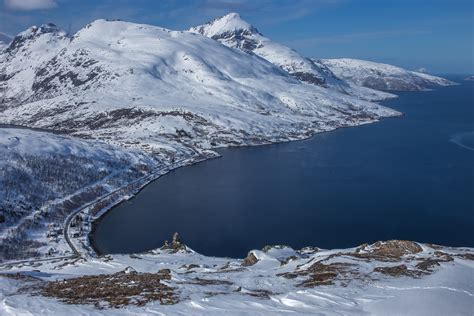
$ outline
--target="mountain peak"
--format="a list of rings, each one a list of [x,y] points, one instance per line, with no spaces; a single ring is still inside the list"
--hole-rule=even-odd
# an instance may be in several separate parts
[[[237,19],[241,20],[240,14],[235,12],[231,12],[219,18],[216,19],[226,19],[230,20],[233,19]]]
[[[47,23],[39,26],[39,27],[35,25],[30,27],[26,30],[18,34],[17,37],[29,38],[30,37],[37,36],[42,34],[51,33],[66,33],[59,28],[59,27],[52,23]]]
[[[33,42],[41,38],[40,41],[45,42],[53,38],[59,39],[63,39],[67,37],[67,33],[52,23],[48,23],[38,26],[34,25],[16,35],[10,43],[6,49],[6,52],[11,53],[22,47],[27,43]]]
[[[217,18],[212,21],[202,25],[190,28],[191,32],[199,33],[205,36],[210,37],[221,34],[231,32],[242,31],[246,31],[252,33],[259,33],[257,29],[249,23],[242,19],[239,13],[231,12],[221,17]]]

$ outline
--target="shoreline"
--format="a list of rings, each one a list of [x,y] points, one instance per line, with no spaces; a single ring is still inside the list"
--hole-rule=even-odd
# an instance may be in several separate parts
[[[239,149],[248,147],[267,146],[293,142],[305,141],[318,135],[332,132],[336,130],[355,127],[359,127],[364,125],[380,123],[388,119],[399,119],[404,117],[406,114],[396,110],[399,114],[397,115],[379,118],[375,120],[353,125],[346,125],[319,132],[311,131],[309,135],[302,134],[303,138],[290,139],[282,141],[269,141],[259,144],[249,144],[226,146],[209,149],[213,152],[217,153],[218,155],[214,157],[207,157],[201,160],[192,162],[178,167],[172,168],[165,173],[160,175],[154,179],[147,182],[129,197],[120,199],[117,203],[108,206],[98,212],[98,216],[89,221],[91,229],[86,234],[88,245],[95,255],[100,257],[101,256],[108,255],[99,250],[93,237],[98,225],[100,225],[101,221],[105,218],[110,215],[114,208],[118,207],[119,205],[136,197],[145,187],[154,182],[159,180],[163,176],[168,174],[173,171],[183,167],[193,166],[198,163],[217,158],[221,158],[223,157],[219,152],[220,149]],[[118,255],[123,253],[110,253],[110,255]],[[150,251],[154,249],[144,251]]]

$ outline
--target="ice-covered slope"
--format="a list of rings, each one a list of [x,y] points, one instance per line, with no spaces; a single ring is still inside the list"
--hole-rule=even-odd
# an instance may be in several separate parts
[[[431,89],[436,87],[453,85],[454,83],[446,79],[418,72],[411,71],[391,65],[355,59],[345,58],[341,59],[323,59],[319,60],[322,64],[326,65],[330,70],[340,78],[358,85],[374,89],[383,90],[414,91]]]
[[[211,39],[188,32],[173,31],[154,26],[116,21],[97,20],[79,31],[70,39],[50,25],[33,28],[19,35],[3,53],[0,63],[1,76],[6,79],[0,85],[0,122],[63,130],[76,135],[100,138],[113,143],[140,147],[172,156],[180,147],[192,152],[218,146],[265,143],[304,137],[314,132],[370,122],[386,116],[399,115],[396,111],[337,92],[314,85],[303,84],[264,59],[234,49],[230,49]]]
[[[254,54],[264,59],[281,68],[296,79],[306,83],[324,86],[340,92],[353,95],[366,100],[378,100],[390,98],[395,96],[389,94],[369,89],[365,89],[345,82],[336,77],[326,65],[302,56],[296,51],[286,46],[273,41],[263,35],[253,26],[241,18],[239,14],[235,13],[229,13],[229,14],[202,25],[190,28],[189,32],[198,33],[218,41],[226,46],[239,49],[250,54]]]

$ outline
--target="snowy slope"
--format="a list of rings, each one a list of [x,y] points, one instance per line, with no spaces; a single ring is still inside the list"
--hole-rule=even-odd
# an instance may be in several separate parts
[[[446,79],[419,72],[414,72],[390,65],[355,59],[345,58],[341,59],[323,59],[319,60],[322,64],[326,65],[330,70],[340,78],[358,85],[375,89],[382,90],[414,91],[431,89],[436,87],[453,85],[454,83]]]
[[[402,241],[388,241],[341,250],[323,250],[311,247],[296,250],[283,246],[266,247],[262,250],[253,250],[245,260],[207,257],[183,247],[178,251],[158,250],[136,255],[113,255],[100,258],[83,258],[34,263],[33,267],[28,264],[0,267],[0,315],[242,315],[285,315],[289,314],[346,315],[471,315],[474,308],[474,249],[453,248]]]
[[[318,86],[303,84],[272,64],[259,57],[228,48],[213,40],[187,32],[173,31],[154,26],[115,21],[97,20],[76,33],[71,39],[65,37],[64,33],[47,26],[36,28],[18,36],[5,51],[0,61],[1,76],[7,78],[0,87],[0,122],[62,130],[78,135],[103,139],[111,143],[129,146],[134,146],[172,156],[178,150],[199,151],[218,146],[265,143],[304,137],[311,133],[374,121],[382,117],[398,115],[396,111]],[[45,48],[49,53],[43,55]]]
[[[302,56],[294,50],[284,45],[275,42],[261,34],[256,28],[245,21],[236,13],[231,13],[202,25],[190,28],[190,32],[201,34],[207,37],[214,39],[227,46],[239,49],[250,54],[254,54],[264,59],[281,68],[296,79],[309,84],[322,85],[333,90],[348,94],[353,95],[366,100],[379,100],[396,97],[387,93],[375,91],[347,83],[336,77],[328,67],[321,63]]]
[[[157,163],[153,158],[136,151],[126,150],[97,142],[81,140],[61,135],[16,128],[0,128],[0,218],[0,260],[34,256],[52,248],[67,248],[46,238],[48,231],[53,225],[62,225],[65,218],[78,203],[87,203],[105,192],[111,191],[145,174]]]
[[[310,60],[301,56],[295,51],[283,45],[276,43],[265,37],[254,27],[245,21],[241,19],[239,14],[235,13],[230,13],[226,15],[206,24],[194,27],[189,30],[192,32],[199,33],[205,36],[217,40],[227,46],[238,48],[246,52],[255,54],[263,58],[280,67],[295,77],[305,82],[322,85],[331,79],[331,73],[325,69],[317,66]]]
[[[0,96],[3,98],[23,98],[25,93],[29,94],[31,86],[35,77],[35,73],[38,67],[56,55],[70,40],[66,37],[66,33],[60,30],[53,24],[46,24],[39,27],[33,26],[18,34],[4,50],[2,53],[0,50],[0,77],[2,76],[8,80],[12,75],[15,79],[15,83],[11,84],[6,84],[7,82],[0,80]]]

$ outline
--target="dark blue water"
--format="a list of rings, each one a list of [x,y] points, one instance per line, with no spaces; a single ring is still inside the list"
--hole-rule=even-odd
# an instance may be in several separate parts
[[[319,134],[308,140],[260,147],[225,149],[221,150],[223,157],[176,170],[149,185],[135,198],[116,207],[101,220],[93,236],[96,247],[104,253],[123,253],[143,251],[158,247],[177,230],[185,242],[195,250],[208,255],[244,257],[249,249],[260,248],[267,244],[286,244],[297,248],[310,245],[326,248],[340,248],[386,239],[405,239],[456,246],[474,246],[474,82],[460,81],[462,85],[426,92],[402,92],[399,99],[388,101],[386,105],[404,112],[404,117],[384,120],[378,123]]]

